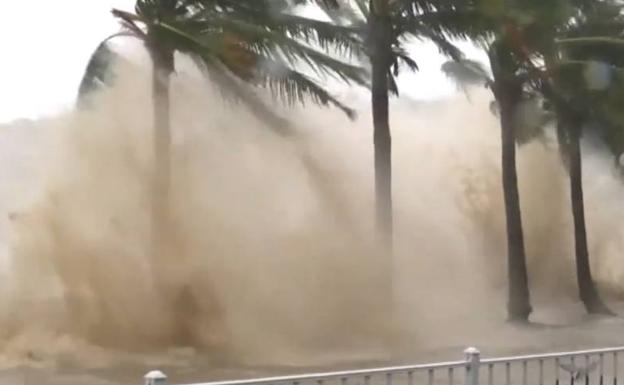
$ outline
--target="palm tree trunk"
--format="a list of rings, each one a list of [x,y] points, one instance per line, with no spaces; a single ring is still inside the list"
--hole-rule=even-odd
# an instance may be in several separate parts
[[[506,220],[508,252],[508,317],[510,321],[527,321],[531,311],[530,299],[524,242],[516,165],[516,141],[514,115],[520,99],[522,90],[518,84],[499,84],[497,98],[501,109],[500,113],[502,150],[502,179]]]
[[[388,71],[390,63],[390,48],[389,44],[390,24],[384,17],[374,14],[371,27],[373,38],[373,51],[371,56],[372,74],[372,112],[374,131],[375,190],[376,202],[376,222],[378,231],[387,250],[391,253],[393,240],[392,171],[391,163],[392,159],[391,134],[389,120],[389,86]]]
[[[170,116],[170,76],[173,71],[173,52],[157,47],[150,47],[150,52],[154,66],[152,84],[154,139],[154,170],[152,178],[152,191],[151,234],[150,244],[152,257],[158,260],[162,260],[162,256],[166,253],[167,226],[169,225],[169,199],[171,179],[171,139]]]
[[[559,117],[568,129],[570,141],[569,152],[569,162],[570,184],[571,200],[574,224],[577,279],[580,297],[588,313],[595,314],[613,314],[602,301],[599,295],[592,277],[591,269],[589,261],[589,256],[584,208],[584,203],[582,179],[582,157],[580,144],[581,128],[582,121],[579,117],[569,115]]]
[[[372,107],[374,151],[376,227],[384,258],[380,259],[378,273],[380,277],[377,286],[379,293],[379,312],[385,316],[388,335],[383,334],[386,343],[393,345],[398,342],[397,326],[394,314],[395,304],[393,281],[394,266],[393,257],[393,216],[392,193],[392,148],[389,118],[389,82],[388,73],[391,61],[391,48],[390,44],[391,24],[389,19],[386,15],[386,0],[371,0],[370,36],[372,83],[371,99]]]
[[[579,295],[588,313],[613,315],[614,314],[602,301],[599,295],[591,273],[586,227],[582,178],[582,156],[580,142],[583,120],[581,114],[575,113],[575,109],[546,83],[543,91],[554,104],[557,118],[557,137],[562,161],[567,168],[570,176],[570,192],[574,225],[575,245],[575,257]],[[545,56],[547,68],[550,72],[556,66],[557,58],[551,49]]]
[[[171,232],[172,228],[170,206],[171,174],[171,151],[170,80],[174,67],[174,57],[173,52],[158,45],[147,45],[153,62],[152,87],[154,135],[154,166],[151,182],[151,201],[149,250],[153,268],[154,279],[161,290],[166,305],[172,308],[168,311],[175,316],[171,321],[171,334],[167,336],[171,343],[193,344],[194,339],[189,324],[189,320],[193,319],[194,301],[193,293],[186,287],[171,287],[171,283],[167,278],[171,264],[176,262],[172,258]]]
[[[523,88],[522,81],[516,77],[517,66],[512,57],[511,52],[503,40],[496,40],[490,47],[488,51],[493,78],[492,90],[500,108],[503,197],[505,205],[505,218],[507,230],[507,274],[509,288],[507,294],[507,314],[510,321],[527,322],[531,313],[531,300],[529,292],[529,283],[524,246],[524,234],[522,228],[522,214],[520,208],[520,194],[518,190],[518,177],[516,167],[516,114],[519,105],[522,100]]]
[[[531,306],[521,213],[516,163],[516,128],[515,115],[523,94],[523,84],[516,76],[517,66],[511,56],[511,52],[503,40],[496,40],[489,48],[488,53],[494,81],[491,88],[500,107],[501,136],[502,180],[506,220],[507,239],[508,297],[507,309],[509,321],[515,321],[526,322],[532,310]]]

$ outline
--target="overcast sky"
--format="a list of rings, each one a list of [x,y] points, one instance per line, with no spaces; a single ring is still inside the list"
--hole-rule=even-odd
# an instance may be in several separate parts
[[[119,26],[109,12],[112,7],[129,10],[133,9],[134,0],[5,0],[0,3],[0,46],[2,50],[2,59],[0,63],[0,123],[21,118],[35,118],[39,116],[53,114],[72,105],[83,72],[90,55],[101,40],[118,30]],[[436,48],[428,44],[415,44],[412,51],[421,68],[420,73],[404,75],[401,85],[404,95],[418,99],[443,97],[453,93],[455,89],[438,70],[445,59],[438,54]],[[469,57],[482,58],[482,54],[471,46],[463,45]]]

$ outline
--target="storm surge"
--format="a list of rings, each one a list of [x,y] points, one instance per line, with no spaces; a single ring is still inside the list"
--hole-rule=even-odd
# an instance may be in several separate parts
[[[133,352],[141,355],[185,346],[234,362],[269,363],[312,363],[318,356],[331,363],[333,355],[382,359],[392,356],[392,340],[422,351],[501,337],[493,331],[504,327],[506,246],[500,170],[500,130],[488,107],[491,96],[484,90],[473,90],[470,101],[461,95],[441,101],[421,102],[399,99],[392,104],[394,191],[396,234],[394,256],[386,255],[376,242],[374,218],[372,129],[364,90],[353,94],[360,118],[352,122],[336,111],[309,106],[305,109],[274,110],[289,121],[293,132],[285,136],[241,103],[224,100],[220,91],[190,71],[181,70],[172,80],[172,180],[167,249],[158,260],[149,254],[150,177],[153,170],[153,130],[149,70],[128,65],[118,67],[116,85],[96,94],[89,109],[70,111],[20,127],[4,126],[2,147],[27,146],[28,154],[15,153],[3,166],[6,255],[0,287],[2,353],[10,361],[68,354],[79,361],[87,356],[105,362],[105,352]],[[547,309],[569,305],[570,323],[579,319],[573,260],[573,244],[567,175],[558,158],[556,143],[546,139],[521,146],[518,161],[524,227],[536,318],[548,318]],[[622,292],[623,188],[607,156],[589,145],[585,165],[586,202],[592,263],[600,287],[610,295]],[[383,272],[391,265],[394,292],[389,296]]]

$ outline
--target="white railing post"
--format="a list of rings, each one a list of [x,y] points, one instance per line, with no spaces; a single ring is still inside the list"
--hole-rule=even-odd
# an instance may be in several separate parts
[[[146,385],[166,385],[167,377],[164,373],[158,370],[153,370],[155,371],[151,371],[144,376],[145,384]]]
[[[465,385],[479,385],[479,379],[480,357],[480,351],[473,347],[468,347],[464,352],[467,365],[467,369],[466,376]]]

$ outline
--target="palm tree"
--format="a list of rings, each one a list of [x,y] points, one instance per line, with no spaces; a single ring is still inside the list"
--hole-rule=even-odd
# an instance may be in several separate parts
[[[365,58],[370,66],[372,83],[371,96],[372,119],[373,123],[376,212],[377,229],[383,243],[391,254],[393,241],[392,165],[392,141],[391,137],[389,101],[391,94],[399,95],[397,79],[401,65],[413,71],[419,70],[416,61],[411,58],[404,45],[408,39],[429,40],[436,44],[442,53],[456,60],[463,56],[460,50],[450,42],[449,38],[481,37],[484,32],[479,15],[471,1],[439,0],[441,1],[415,0],[396,1],[388,0],[346,0],[342,1],[300,0],[300,2],[318,2],[337,23],[354,27],[365,45]]]
[[[190,56],[207,77],[218,86],[223,95],[241,100],[250,107],[251,112],[276,124],[276,130],[281,134],[291,134],[281,118],[272,112],[249,87],[267,88],[271,95],[289,105],[311,101],[324,106],[333,105],[353,118],[354,112],[342,103],[321,86],[317,78],[321,76],[333,76],[343,81],[366,85],[365,72],[356,66],[348,64],[323,52],[335,47],[342,53],[348,54],[359,49],[359,42],[353,37],[350,29],[294,15],[288,11],[288,0],[137,0],[134,13],[117,10],[111,11],[121,22],[125,29],[122,35],[130,35],[142,40],[153,62],[152,85],[155,163],[151,183],[151,224],[150,255],[159,262],[171,263],[167,228],[170,228],[169,198],[171,171],[170,80],[174,70],[176,52]],[[78,103],[96,86],[113,81],[111,64],[116,55],[106,45],[109,37],[100,45],[93,55],[84,77]],[[173,306],[190,293],[180,288],[178,297],[169,298]],[[180,337],[186,336],[181,322]],[[307,73],[299,71],[300,66],[305,67]]]
[[[588,108],[592,108],[587,104],[579,104],[578,94],[570,98],[553,95],[560,90],[558,86],[556,91],[548,91],[550,101],[557,100],[553,103],[557,121],[558,138],[563,149],[564,162],[567,166],[570,180],[571,205],[573,217],[575,246],[575,258],[579,296],[589,314],[613,314],[604,303],[600,297],[591,273],[585,216],[582,170],[582,161],[581,138],[585,126],[592,121]],[[560,85],[561,79],[553,82],[555,86]]]
[[[516,145],[520,136],[516,112],[526,96],[526,78],[522,73],[521,61],[514,53],[509,33],[499,32],[492,41],[486,45],[492,73],[491,77],[480,64],[472,61],[464,60],[458,63],[445,63],[442,69],[448,76],[460,83],[474,84],[480,82],[492,90],[496,103],[501,129],[501,150],[502,182],[505,211],[507,242],[507,261],[508,293],[507,312],[509,321],[527,321],[531,311],[530,297],[520,202],[516,162]],[[502,24],[502,19],[494,19]]]
[[[388,1],[384,0],[371,0],[367,19],[369,24],[369,50],[372,78],[371,102],[374,133],[375,163],[375,177],[376,209],[378,229],[387,243],[392,244],[393,228],[392,180],[392,159],[391,136],[389,121],[389,89],[391,76],[387,76],[393,61],[392,53],[393,37],[393,29]]]
[[[476,39],[484,34],[482,19],[470,0],[400,0],[298,0],[297,3],[317,3],[336,24],[352,28],[364,47],[358,58],[370,65],[371,85],[371,104],[373,128],[375,204],[375,222],[381,250],[391,260],[380,260],[379,272],[380,308],[383,313],[391,315],[393,311],[393,234],[392,167],[392,147],[389,100],[391,95],[399,95],[397,77],[402,67],[414,71],[418,70],[417,62],[408,54],[405,44],[409,39],[428,40],[434,43],[443,54],[457,60],[463,57],[462,52],[448,39],[451,37],[465,39],[472,37]]]
[[[317,74],[335,76],[342,80],[365,84],[362,70],[325,54],[305,42],[311,42],[325,49],[335,46],[346,52],[357,47],[348,29],[287,13],[287,1],[251,0],[230,1],[220,0],[137,0],[134,13],[117,10],[111,12],[121,21],[127,32],[144,42],[153,63],[152,95],[154,108],[154,139],[155,169],[152,182],[152,255],[158,256],[165,252],[163,243],[166,233],[171,170],[170,79],[175,67],[174,56],[176,51],[191,56],[195,62],[210,78],[235,96],[254,101],[241,87],[241,81],[255,86],[268,88],[274,95],[289,104],[311,100],[322,105],[334,105],[352,117],[353,112],[323,88],[314,79],[294,67],[302,63]],[[102,57],[109,49],[103,43],[95,53],[85,76],[85,85],[100,77]]]
[[[624,19],[621,15],[621,6],[606,2],[588,3],[580,1],[577,7],[577,13],[573,19],[559,35],[563,38],[564,44],[558,48],[554,48],[550,60],[546,61],[546,67],[550,82],[545,81],[547,94],[551,98],[561,131],[565,133],[566,143],[561,147],[566,148],[570,180],[571,202],[574,222],[577,280],[580,297],[588,313],[609,315],[614,314],[602,301],[593,278],[590,265],[584,206],[584,199],[582,177],[582,159],[581,138],[585,129],[593,126],[608,127],[607,134],[611,135],[622,131],[621,122],[610,120],[612,110],[608,104],[613,101],[608,97],[621,88],[621,84],[610,77],[610,66],[605,64],[601,67],[599,63],[610,63],[615,66],[624,64],[624,56],[619,49],[613,49],[613,41],[604,40],[604,36],[619,36],[624,29]],[[587,72],[593,69],[603,72],[593,76]]]
[[[508,301],[508,316],[511,321],[527,321],[531,310],[526,261],[518,185],[516,161],[516,133],[517,125],[515,120],[516,112],[522,100],[524,88],[523,80],[517,75],[518,64],[506,43],[501,39],[491,45],[489,51],[490,62],[493,74],[492,89],[499,107],[501,130],[501,138],[502,182],[506,219],[508,254],[508,278],[509,282]]]
[[[580,39],[567,39],[567,42],[584,43],[583,49],[574,54],[568,51],[566,60],[561,60],[560,55],[555,48],[555,40],[557,36],[568,36],[580,33],[587,34],[588,23],[582,18],[587,17],[587,9],[580,9],[587,4],[581,2],[570,9],[570,2],[550,2],[537,5],[554,8],[537,12],[538,17],[526,17],[523,26],[519,28],[518,23],[508,24],[504,31],[511,32],[507,52],[512,59],[505,62],[515,64],[510,68],[518,80],[522,79],[536,91],[542,93],[543,97],[553,106],[557,121],[557,136],[563,161],[568,167],[570,176],[572,209],[574,220],[577,275],[580,296],[589,313],[611,314],[600,298],[591,274],[584,213],[582,182],[582,163],[580,141],[582,127],[591,119],[600,121],[599,114],[595,114],[596,106],[603,105],[588,95],[586,84],[578,84],[578,80],[583,78],[583,71],[591,58],[596,58],[596,52],[589,53],[587,43],[597,44],[596,40]],[[519,255],[523,251],[518,249],[514,252],[518,261],[515,279],[512,265],[513,251],[510,246],[509,254],[510,310],[510,318],[514,319],[513,308],[522,309],[523,302],[528,305],[525,310],[530,309],[528,299],[528,287],[525,301],[515,301],[517,306],[512,306],[514,295],[523,291],[522,285],[526,285],[526,280],[521,272],[527,268],[521,264]],[[612,30],[614,26],[621,26],[621,22],[615,22],[614,18],[620,18],[619,7],[601,3],[593,12],[600,12],[600,16],[594,15],[592,27],[605,34],[605,28]],[[543,71],[531,62],[531,56],[542,56],[546,71]],[[509,225],[509,207],[507,207],[508,241],[512,242]],[[492,60],[492,67],[495,77],[492,83],[496,91],[496,66]],[[605,21],[605,7],[612,7],[606,11],[612,17]],[[511,151],[516,147],[509,145],[510,138],[507,138],[508,149],[503,151]],[[501,112],[501,126],[504,127],[504,114]],[[515,221],[517,230],[521,223],[519,219]],[[521,284],[514,290],[515,282]],[[517,88],[516,95],[521,91]],[[506,198],[508,193],[505,188]],[[521,310],[518,315],[522,316]]]
[[[568,20],[569,0],[555,0],[544,2],[539,2],[524,0],[512,0],[496,12],[489,14],[497,20],[499,27],[498,39],[490,46],[490,60],[494,77],[493,90],[501,110],[503,186],[505,199],[508,241],[508,265],[509,287],[508,315],[511,320],[527,321],[531,311],[526,262],[515,160],[515,128],[514,116],[525,89],[533,88],[543,92],[543,88],[536,84],[540,82],[540,71],[536,69],[530,59],[551,43],[559,26],[564,25]],[[500,72],[502,82],[497,80],[497,72]]]
[[[601,314],[613,314],[603,302],[600,297],[591,273],[584,208],[584,199],[582,179],[582,163],[581,138],[584,127],[593,121],[602,120],[596,112],[601,99],[596,92],[595,86],[584,81],[584,73],[594,60],[608,57],[612,60],[614,55],[595,41],[581,50],[570,47],[557,47],[557,39],[583,36],[591,41],[591,36],[603,34],[618,35],[624,28],[621,15],[621,6],[607,2],[590,2],[583,0],[571,0],[558,5],[558,11],[551,11],[556,16],[539,21],[541,38],[535,49],[541,56],[545,65],[545,72],[533,64],[527,54],[523,59],[539,89],[552,106],[557,120],[557,136],[562,159],[568,170],[570,178],[571,203],[574,223],[575,255],[579,295],[588,313]],[[609,87],[608,83],[602,81],[602,88]]]

